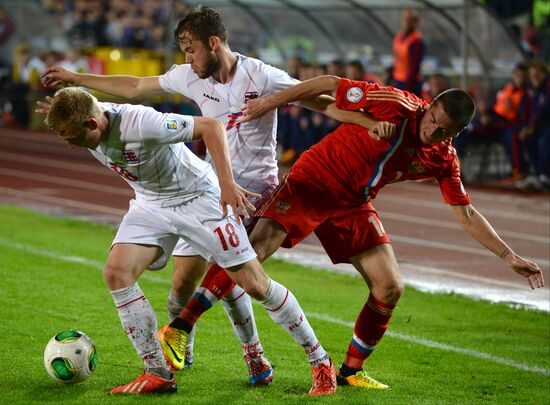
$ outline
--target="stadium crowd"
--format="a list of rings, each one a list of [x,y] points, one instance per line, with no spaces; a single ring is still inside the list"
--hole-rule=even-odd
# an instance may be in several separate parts
[[[81,51],[103,46],[127,48],[162,49],[171,41],[170,21],[177,21],[188,12],[189,6],[183,1],[173,2],[175,9],[170,10],[170,2],[163,0],[123,0],[115,1],[61,0],[39,0],[40,4],[56,25],[62,27],[72,47],[63,53],[48,50],[37,53],[27,44],[8,47],[13,41],[17,27],[9,11],[0,7],[0,95],[1,125],[25,128],[30,126],[33,100],[50,91],[42,86],[40,76],[49,66],[60,64],[72,70],[83,72],[103,73],[101,62],[90,52],[81,55]],[[545,58],[548,25],[531,18],[529,23],[519,34],[522,45],[532,58],[531,62],[520,61],[514,70],[511,79],[502,88],[481,92],[474,88],[469,89],[477,104],[477,114],[472,123],[456,141],[456,147],[460,158],[466,158],[473,144],[501,145],[507,156],[506,168],[511,168],[510,172],[500,174],[501,185],[534,189],[550,189],[550,81],[547,64],[540,61]],[[278,119],[279,162],[290,165],[307,149],[336,128],[337,122],[321,114],[290,105],[279,110]],[[361,60],[346,61],[335,60],[325,65],[320,65],[295,55],[287,61],[286,71],[293,77],[302,81],[324,74],[399,86],[395,75],[396,67],[390,68],[381,75],[371,73]],[[435,73],[427,77],[420,77],[415,93],[428,101],[444,90],[456,85],[453,79],[440,73]],[[193,106],[165,102],[154,106],[159,110],[191,113],[196,112]],[[412,61],[419,66],[423,53]],[[412,30],[421,23],[417,14]],[[195,146],[197,152],[204,153],[202,146]],[[14,57],[6,57],[12,50]]]

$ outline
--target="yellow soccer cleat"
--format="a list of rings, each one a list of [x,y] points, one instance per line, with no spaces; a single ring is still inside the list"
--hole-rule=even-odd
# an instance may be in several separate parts
[[[157,335],[169,367],[174,370],[182,370],[185,366],[185,361],[186,347],[188,339],[188,333],[179,329],[171,327],[168,323],[158,331]]]
[[[353,375],[344,377],[338,374],[337,379],[338,385],[342,386],[347,385],[364,388],[382,390],[391,388],[387,385],[377,381],[374,379],[368,376],[366,372],[362,370],[360,370]]]

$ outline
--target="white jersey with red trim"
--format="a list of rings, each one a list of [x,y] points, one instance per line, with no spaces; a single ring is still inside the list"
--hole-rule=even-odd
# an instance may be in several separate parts
[[[277,184],[276,140],[277,118],[276,111],[271,111],[259,119],[244,123],[239,122],[244,106],[249,99],[265,96],[295,85],[298,81],[292,78],[285,72],[255,59],[235,53],[237,64],[235,75],[230,82],[222,84],[211,78],[201,79],[194,73],[189,64],[175,65],[166,73],[158,78],[161,86],[168,93],[179,93],[195,101],[204,116],[218,119],[224,123],[228,133],[228,142],[235,181],[246,189],[256,192],[263,192],[268,186]]]
[[[192,139],[194,127],[194,119],[190,116],[160,113],[152,108],[140,105],[99,103],[101,107],[109,116],[109,134],[94,150],[89,150],[95,158],[124,178],[134,190],[138,201],[161,206],[173,206],[192,199],[213,188],[218,186],[217,178],[211,166],[192,153],[183,143]]]

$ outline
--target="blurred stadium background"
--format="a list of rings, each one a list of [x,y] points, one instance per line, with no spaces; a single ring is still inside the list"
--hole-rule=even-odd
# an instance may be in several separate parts
[[[189,9],[201,3],[215,7],[221,14],[228,30],[232,50],[256,57],[282,68],[302,80],[325,73],[386,83],[392,64],[392,40],[400,26],[401,13],[405,7],[420,11],[420,29],[424,36],[425,52],[421,66],[426,96],[450,86],[468,89],[477,100],[482,114],[494,104],[497,92],[510,82],[514,66],[535,59],[550,62],[549,6],[546,0],[499,1],[447,0],[241,0],[188,1],[176,0],[122,0],[114,2],[101,0],[0,0],[0,126],[42,130],[42,119],[33,112],[34,101],[50,91],[40,86],[40,73],[49,66],[60,63],[75,70],[105,74],[160,75],[174,63],[184,63],[184,56],[174,44],[172,29]],[[471,161],[464,168],[465,181],[481,182],[508,179],[514,167],[507,157],[492,124],[487,126],[485,116],[480,116],[483,128],[471,128],[488,136],[475,136],[459,149],[460,154]],[[298,135],[282,124],[280,129],[281,160],[289,164],[304,150],[334,128],[335,124],[310,112],[291,112],[291,120],[298,120],[302,134]],[[198,114],[194,105],[180,96],[166,96],[146,101],[161,110]],[[535,182],[521,184],[517,175],[509,185],[525,188],[542,188]],[[348,66],[354,63],[359,67],[359,73]]]

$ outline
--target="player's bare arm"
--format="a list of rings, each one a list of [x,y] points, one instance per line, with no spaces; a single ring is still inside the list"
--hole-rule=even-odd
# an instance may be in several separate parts
[[[370,130],[369,133],[376,139],[388,139],[394,136],[395,132],[395,125],[388,122],[381,122],[375,119],[371,116],[362,112],[354,111],[346,111],[337,108],[334,102],[334,98],[326,94],[335,94],[341,79],[337,76],[323,75],[300,83],[292,87],[266,97],[249,100],[243,110],[244,118],[240,121],[244,122],[259,118],[271,110],[292,102],[299,101],[299,105],[310,110],[320,112],[328,116],[341,122],[350,123],[360,125]]]
[[[395,124],[389,122],[375,120],[370,114],[359,111],[351,111],[343,110],[338,108],[333,97],[326,95],[321,95],[313,99],[300,101],[299,105],[304,108],[314,111],[322,113],[327,116],[341,122],[359,125],[369,129],[369,135],[378,140],[392,138],[395,134]]]
[[[107,94],[129,98],[152,96],[160,94],[164,92],[160,85],[158,76],[141,77],[126,75],[102,75],[78,73],[59,66],[55,66],[46,70],[42,76],[44,86],[49,87],[63,87],[69,85],[83,86],[89,88],[100,91]]]
[[[204,117],[194,117],[194,121],[195,125],[194,130],[193,139],[203,139],[208,150],[212,158],[219,180],[221,192],[220,204],[222,208],[224,217],[227,215],[227,205],[231,206],[239,222],[238,209],[245,218],[251,218],[248,210],[255,211],[254,205],[249,201],[247,197],[260,197],[258,193],[253,193],[243,188],[236,183],[233,176],[229,154],[226,131],[222,123],[215,119]]]
[[[452,206],[455,217],[460,226],[474,239],[482,245],[505,261],[514,271],[527,279],[531,289],[544,287],[543,275],[540,268],[537,264],[518,255],[502,240],[487,220],[471,205],[457,205]]]
[[[266,97],[249,100],[243,110],[244,118],[241,120],[244,122],[258,118],[270,111],[292,102],[309,100],[313,99],[322,94],[333,94],[336,90],[340,81],[340,77],[334,76],[324,75],[300,83],[294,86]]]

